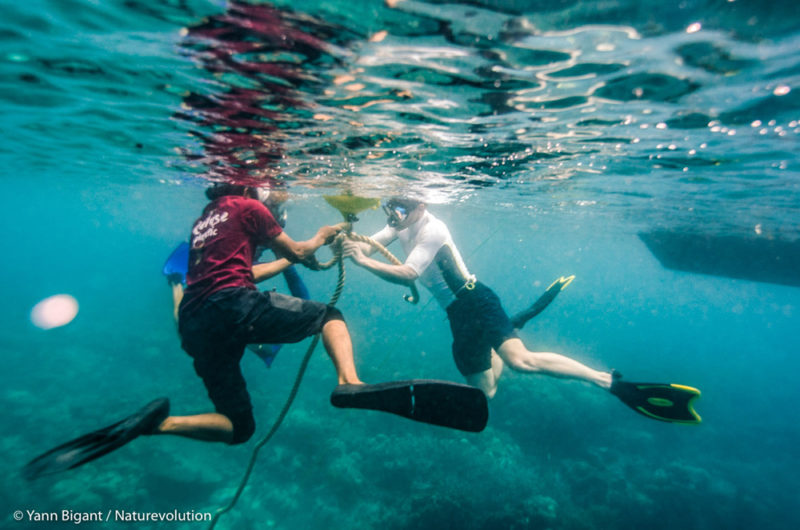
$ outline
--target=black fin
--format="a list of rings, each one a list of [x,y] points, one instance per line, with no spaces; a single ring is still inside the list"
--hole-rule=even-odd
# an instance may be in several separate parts
[[[510,320],[516,329],[521,329],[530,320],[540,313],[555,299],[557,295],[571,283],[574,278],[574,274],[567,277],[563,276],[555,280],[537,300],[528,308],[514,315]]]
[[[160,398],[153,401],[134,414],[118,422],[104,428],[86,434],[56,447],[35,458],[25,465],[22,471],[24,477],[29,480],[71,469],[98,458],[125,445],[140,435],[152,433],[169,414],[169,400],[165,398]]]
[[[631,408],[636,411],[652,419],[668,422],[694,424],[701,423],[701,418],[693,407],[693,401],[701,395],[698,389],[683,385],[659,383],[638,383],[621,381],[619,375],[615,372],[610,392]]]
[[[444,381],[419,379],[368,385],[340,385],[331,395],[331,404],[340,408],[356,408],[374,410],[392,413],[417,421],[470,432],[481,432],[488,422],[488,403],[485,395],[480,389],[466,385]]]

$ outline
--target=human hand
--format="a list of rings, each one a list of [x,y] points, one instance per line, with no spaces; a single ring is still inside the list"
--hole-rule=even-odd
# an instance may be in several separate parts
[[[315,255],[312,255],[299,262],[300,263],[307,268],[314,271],[318,271],[322,269]]]
[[[323,226],[318,230],[317,235],[323,239],[325,245],[331,244],[335,238],[344,228],[345,223],[341,223],[331,226]]]
[[[360,244],[358,242],[350,240],[345,240],[342,244],[342,253],[343,257],[348,257],[358,264],[362,263],[366,256],[365,255]]]

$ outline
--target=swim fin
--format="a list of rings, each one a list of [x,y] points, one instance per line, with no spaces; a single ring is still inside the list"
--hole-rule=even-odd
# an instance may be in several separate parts
[[[339,385],[331,395],[331,402],[334,407],[367,409],[393,413],[415,421],[471,432],[481,432],[488,422],[488,403],[485,395],[479,388],[445,381],[417,379],[376,384],[354,385]]]
[[[293,297],[294,296],[302,299],[309,300],[310,298],[310,294],[308,289],[304,283],[295,266],[291,265],[283,271],[283,275],[286,282]]]
[[[186,286],[186,275],[188,271],[189,255],[190,248],[189,243],[184,241],[175,248],[167,259],[162,269],[162,274],[167,277],[168,281],[172,284],[180,283]]]
[[[676,423],[697,424],[701,422],[701,418],[693,407],[693,401],[701,395],[698,389],[684,385],[657,383],[638,383],[621,381],[621,375],[613,371],[613,379],[610,392],[634,410],[650,418],[657,420]]]
[[[282,344],[248,344],[247,348],[259,357],[263,361],[267,368],[270,368],[275,358],[282,347]]]
[[[25,465],[22,471],[23,476],[29,480],[74,468],[100,457],[121,447],[141,435],[152,434],[161,423],[169,414],[170,405],[168,398],[160,398],[151,402],[134,414],[107,427],[86,434],[52,449],[35,458]]]
[[[554,281],[538,299],[527,309],[518,313],[511,318],[512,323],[516,329],[520,329],[530,320],[540,313],[554,300],[556,296],[572,282],[575,276],[571,275],[567,277],[562,276]]]

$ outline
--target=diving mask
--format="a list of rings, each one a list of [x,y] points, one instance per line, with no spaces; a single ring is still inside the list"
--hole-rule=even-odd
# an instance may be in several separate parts
[[[281,227],[285,227],[287,216],[286,206],[284,202],[280,202],[276,203],[272,196],[269,188],[263,187],[257,187],[255,189],[258,201],[265,205]]]
[[[285,227],[288,215],[286,207],[284,203],[279,204],[268,205],[268,209],[280,226],[283,228]]]
[[[389,226],[394,227],[398,226],[401,223],[408,217],[408,211],[404,206],[394,203],[389,203],[387,204],[383,204],[382,207],[387,216]]]

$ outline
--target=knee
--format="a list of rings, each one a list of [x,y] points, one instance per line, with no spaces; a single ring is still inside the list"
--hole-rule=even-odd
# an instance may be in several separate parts
[[[508,359],[506,362],[510,369],[516,372],[529,373],[538,373],[543,371],[542,367],[535,355],[521,357]]]
[[[538,371],[539,367],[537,356],[535,353],[529,351],[520,344],[508,344],[508,348],[506,343],[500,348],[497,351],[504,363],[511,369],[515,371],[521,371],[525,372]]]
[[[329,322],[334,321],[340,321],[344,324],[344,317],[340,310],[328,304],[326,312],[323,318],[322,324],[323,326]]]
[[[509,368],[516,372],[523,371],[531,371],[533,367],[529,359],[525,359],[514,356],[510,356],[509,358],[505,359],[505,361]]]
[[[470,375],[466,376],[466,382],[470,385],[479,388],[485,394],[488,399],[492,399],[495,395],[497,390],[497,381],[485,372],[483,373]]]
[[[252,437],[255,431],[255,421],[251,410],[246,414],[240,414],[230,418],[233,426],[233,434],[229,445],[235,445],[244,443]]]

